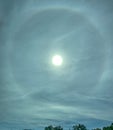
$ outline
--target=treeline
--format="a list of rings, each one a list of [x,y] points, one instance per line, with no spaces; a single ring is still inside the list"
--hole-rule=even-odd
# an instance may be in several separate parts
[[[68,130],[90,130],[88,129],[87,129],[85,125],[81,124],[76,124],[78,125],[73,125],[71,129]],[[46,127],[45,126],[44,130],[64,130],[64,128],[60,126],[54,126],[50,125]],[[95,128],[91,130],[113,130],[113,123],[109,126],[105,126],[101,128]],[[23,129],[26,130],[34,130],[32,129]]]
[[[73,125],[71,130],[88,130],[85,125],[81,124],[76,124],[78,125]],[[46,129],[43,130],[63,130],[63,127],[59,126],[55,126],[55,127],[51,125],[44,128]],[[109,126],[105,126],[102,128],[95,128],[91,130],[113,130],[113,123]],[[70,130],[70,129],[69,128],[69,130]]]

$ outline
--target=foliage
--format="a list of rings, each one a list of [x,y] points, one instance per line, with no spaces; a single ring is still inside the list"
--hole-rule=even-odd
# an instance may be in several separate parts
[[[80,124],[76,125],[74,125],[73,128],[73,130],[87,130],[85,126],[86,125]]]
[[[113,122],[110,126],[104,127],[103,126],[103,130],[113,130]]]
[[[94,130],[101,130],[101,128],[94,128],[96,129],[91,129]]]
[[[50,126],[46,127],[45,126],[45,130],[62,130],[64,129],[60,126],[53,127],[51,124]]]
[[[72,130],[88,130],[85,125],[81,124],[76,124],[78,125],[74,125],[72,128]],[[62,130],[64,129],[60,126],[53,127],[51,124],[50,126],[46,127],[45,126],[45,130]],[[102,128],[95,128],[91,130],[113,130],[113,122],[110,126],[106,126]]]

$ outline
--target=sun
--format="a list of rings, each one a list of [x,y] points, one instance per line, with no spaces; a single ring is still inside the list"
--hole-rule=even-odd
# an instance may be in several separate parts
[[[63,60],[61,56],[59,55],[55,55],[52,57],[52,61],[53,65],[57,66],[61,66],[63,62]]]

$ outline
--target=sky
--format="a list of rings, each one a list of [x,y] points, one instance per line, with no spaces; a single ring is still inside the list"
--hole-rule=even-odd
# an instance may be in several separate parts
[[[32,128],[36,130],[43,130],[45,126],[51,125],[60,125],[66,129],[71,128],[74,124],[81,123],[85,125],[89,128],[101,127],[105,125],[110,125],[113,120],[113,46],[113,0],[0,0],[0,129],[5,130],[19,130],[25,128]],[[63,61],[62,66],[56,66],[52,64],[52,57],[57,54],[62,57]]]

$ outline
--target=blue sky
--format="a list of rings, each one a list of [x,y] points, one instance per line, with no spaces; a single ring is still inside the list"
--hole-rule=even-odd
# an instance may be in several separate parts
[[[99,0],[36,0],[0,0],[0,128],[3,130],[7,130],[11,128],[19,129],[29,127],[41,129],[51,124],[56,125],[61,125],[66,129],[77,123],[83,123],[89,128],[99,127],[109,124],[113,121],[113,58],[112,60],[113,53],[112,48],[113,50],[113,0]],[[62,55],[63,61],[62,66],[57,67],[52,64],[52,57],[56,54]]]

